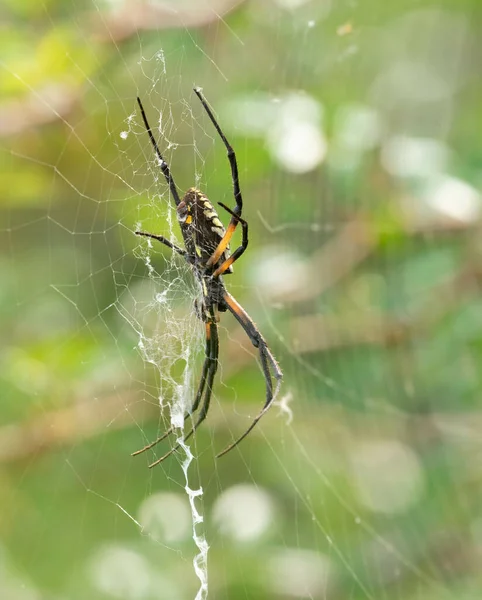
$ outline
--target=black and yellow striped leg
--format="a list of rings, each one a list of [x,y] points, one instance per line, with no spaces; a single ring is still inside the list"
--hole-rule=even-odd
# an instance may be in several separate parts
[[[247,313],[229,293],[225,292],[223,297],[228,308],[244,329],[254,347],[258,349],[260,361],[266,384],[266,397],[264,406],[255,418],[248,429],[238,438],[221,452],[216,457],[222,456],[238,445],[252,430],[265,413],[269,410],[278,392],[282,377],[282,373],[277,362],[268,347],[266,342],[254,323]],[[276,387],[273,394],[273,386],[270,367],[276,380]]]

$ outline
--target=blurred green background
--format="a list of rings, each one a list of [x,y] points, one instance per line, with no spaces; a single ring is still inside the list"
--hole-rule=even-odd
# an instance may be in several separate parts
[[[191,89],[200,85],[237,152],[251,247],[225,283],[259,325],[285,373],[278,403],[237,449],[217,461],[213,456],[244,431],[264,401],[263,381],[253,348],[229,313],[222,317],[220,366],[210,415],[191,446],[194,458],[188,469],[188,488],[204,492],[194,503],[205,519],[195,529],[208,543],[209,598],[474,599],[482,597],[481,361],[482,357],[481,130],[481,4],[476,1],[295,0],[176,2],[7,2],[3,4],[0,134],[1,285],[0,410],[0,597],[10,600],[53,599],[177,599],[206,597],[192,563],[197,554],[181,452],[151,471],[146,466],[169,449],[169,441],[138,458],[129,455],[169,427],[169,403],[177,396],[191,397],[202,362],[203,331],[192,310],[197,290],[186,266],[164,248],[133,236],[136,227],[179,239],[180,234],[135,103],[141,95],[156,136],[181,190],[196,184],[215,202],[233,203],[226,153]]]

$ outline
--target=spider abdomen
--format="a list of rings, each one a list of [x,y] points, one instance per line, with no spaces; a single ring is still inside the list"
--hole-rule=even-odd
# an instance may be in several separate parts
[[[184,196],[177,209],[179,222],[187,251],[198,259],[201,264],[206,264],[227,232],[212,204],[204,194],[195,188],[190,188]],[[222,264],[230,255],[229,245],[220,257],[218,264]],[[233,273],[232,265],[224,273]]]

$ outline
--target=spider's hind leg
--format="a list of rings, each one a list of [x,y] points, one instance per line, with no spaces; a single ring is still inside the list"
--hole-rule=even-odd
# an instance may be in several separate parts
[[[224,455],[238,445],[252,430],[265,413],[269,410],[278,393],[281,384],[282,374],[281,370],[276,360],[270,350],[266,342],[254,323],[247,313],[231,295],[225,292],[224,299],[228,308],[244,329],[254,347],[258,349],[262,369],[265,380],[266,388],[266,397],[264,405],[247,430],[238,438],[217,455],[217,458]],[[271,373],[271,369],[276,382],[274,392]]]
[[[210,358],[212,354],[212,347],[211,324],[207,322],[206,327],[206,348],[205,353],[206,357],[203,366],[201,376],[195,398],[189,410],[184,417],[184,422],[194,414],[198,408],[205,389],[206,380],[210,366]],[[137,456],[152,448],[161,442],[173,433],[175,429],[175,425],[171,425],[161,436],[141,449],[133,453],[132,456]],[[154,466],[166,458],[167,454],[157,461],[149,466],[150,467]],[[168,454],[169,456],[178,446]]]
[[[186,415],[185,419],[189,418],[197,410],[204,392],[204,398],[199,415],[195,423],[189,432],[184,436],[183,441],[187,441],[195,432],[206,417],[209,409],[214,379],[217,370],[219,349],[218,334],[216,322],[212,320],[206,324],[206,333],[207,345],[209,342],[209,354],[207,350],[201,380],[195,400],[190,412]],[[168,452],[149,466],[151,468],[161,463],[180,448],[180,443],[178,443]],[[213,311],[210,316],[213,317]]]

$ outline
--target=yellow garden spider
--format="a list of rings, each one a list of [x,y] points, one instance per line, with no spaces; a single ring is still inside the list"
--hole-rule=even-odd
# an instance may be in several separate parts
[[[248,245],[248,224],[242,217],[242,200],[235,154],[198,87],[193,89],[226,147],[230,167],[236,207],[232,210],[222,203],[218,203],[232,216],[226,230],[208,198],[197,189],[191,187],[181,200],[168,165],[162,156],[148,122],[141,100],[137,99],[146,129],[159,161],[159,166],[166,180],[176,205],[177,216],[186,249],[179,247],[163,236],[139,231],[135,234],[157,240],[179,254],[188,262],[201,286],[202,300],[196,304],[196,312],[205,325],[206,340],[205,359],[197,392],[191,407],[185,416],[185,421],[200,408],[197,419],[183,440],[188,439],[205,419],[209,409],[214,379],[217,370],[219,350],[218,333],[219,312],[230,311],[241,325],[252,343],[258,350],[266,387],[266,396],[264,405],[247,430],[216,457],[224,455],[244,439],[270,407],[277,393],[282,377],[282,373],[266,342],[254,322],[225,287],[222,276],[233,272],[232,265],[244,252]],[[239,222],[242,227],[242,243],[231,255],[228,245]],[[160,437],[132,455],[137,455],[151,448],[169,436],[175,430],[173,425]],[[179,448],[179,444],[149,466],[153,467],[164,460]],[[274,393],[270,366],[277,383]]]

